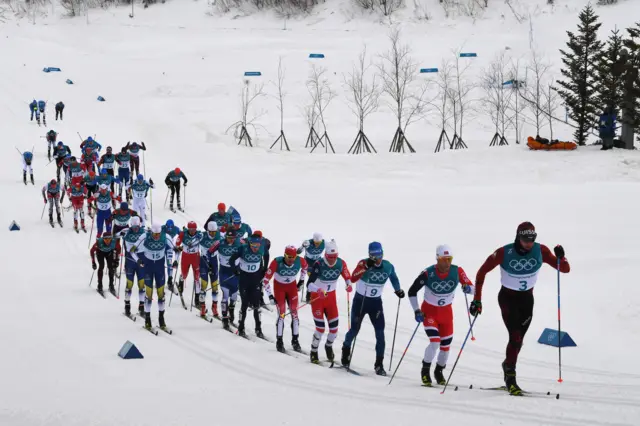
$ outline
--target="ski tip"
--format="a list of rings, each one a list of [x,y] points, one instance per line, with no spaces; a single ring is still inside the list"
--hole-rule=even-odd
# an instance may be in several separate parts
[[[556,394],[555,399],[559,400],[558,399],[560,398],[560,394]]]
[[[458,386],[455,386],[454,391],[458,391]]]
[[[469,389],[473,389],[473,385],[472,383],[469,387]]]

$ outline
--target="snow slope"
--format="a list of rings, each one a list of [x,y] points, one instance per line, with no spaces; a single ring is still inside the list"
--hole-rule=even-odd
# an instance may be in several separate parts
[[[50,18],[34,26],[18,20],[1,26],[0,49],[5,59],[0,70],[0,131],[5,141],[0,163],[0,191],[7,200],[0,212],[0,224],[16,219],[23,229],[0,237],[0,249],[4,256],[0,327],[0,425],[180,425],[193,423],[290,425],[403,424],[426,421],[455,425],[466,421],[481,425],[637,425],[640,402],[640,379],[636,359],[640,291],[633,281],[640,233],[631,216],[638,208],[640,158],[636,152],[602,152],[590,147],[563,153],[530,152],[523,146],[487,148],[492,130],[481,117],[469,125],[469,150],[431,154],[438,131],[424,122],[409,129],[417,155],[386,154],[394,120],[382,109],[366,126],[380,156],[309,155],[303,148],[307,130],[297,108],[306,103],[307,54],[320,50],[337,83],[366,39],[372,53],[385,50],[385,28],[362,19],[345,23],[339,18],[312,25],[313,20],[293,20],[283,32],[274,19],[235,19],[206,17],[204,3],[174,3],[139,11],[131,21],[125,8],[92,13],[90,21]],[[277,353],[271,345],[240,339],[180,308],[175,299],[166,316],[176,334],[153,336],[122,316],[122,300],[103,300],[87,287],[91,274],[87,235],[73,233],[68,212],[64,229],[52,229],[36,215],[43,208],[39,190],[54,174],[54,166],[46,165],[44,130],[27,121],[27,103],[34,97],[66,102],[65,123],[48,122],[77,153],[80,132],[116,149],[130,140],[145,140],[149,149],[145,158],[146,175],[161,183],[167,172],[178,164],[189,177],[185,214],[173,215],[162,207],[166,188],[153,192],[154,220],[203,221],[221,200],[238,208],[247,222],[273,240],[273,254],[319,231],[338,242],[342,256],[353,268],[371,240],[381,241],[406,290],[420,270],[432,263],[436,244],[447,242],[456,250],[455,261],[472,275],[495,248],[512,240],[518,222],[533,220],[543,244],[564,244],[573,272],[562,277],[562,322],[579,346],[563,350],[563,384],[557,384],[557,349],[535,343],[544,327],[556,327],[556,273],[544,268],[537,287],[535,314],[517,369],[524,389],[562,393],[560,400],[521,398],[466,388],[499,385],[506,337],[497,305],[498,271],[487,277],[483,311],[452,379],[459,391],[421,388],[419,374],[426,337],[419,329],[393,383],[373,375],[374,337],[369,323],[362,326],[352,364],[364,377],[326,369]],[[409,24],[405,27],[422,65],[438,64],[444,54],[463,43],[479,53],[478,68],[506,43],[524,54],[528,47],[528,28],[482,19],[476,23]],[[245,70],[262,70],[264,81],[273,80],[279,54],[286,56],[288,98],[286,129],[294,152],[286,153],[266,150],[279,131],[274,100],[265,97],[260,107],[269,113],[260,120],[272,135],[261,134],[256,148],[237,147],[225,130],[238,116],[238,97]],[[339,154],[346,152],[356,132],[342,95],[330,106],[329,131]],[[574,11],[540,17],[539,42],[553,59],[564,30],[575,23]],[[401,301],[394,369],[416,325],[407,300]],[[23,151],[36,145],[36,187],[22,185],[18,154],[12,145]],[[447,374],[452,366],[468,327],[463,295],[459,294],[454,304],[456,332]],[[608,26],[623,26],[634,18],[629,5],[601,10]],[[388,288],[385,297],[388,368],[397,300]],[[134,341],[146,358],[141,361],[123,361],[115,355],[126,340]],[[301,343],[308,350],[314,325],[308,309],[301,310]],[[339,349],[347,326],[345,293],[340,291],[341,327],[335,349]],[[264,313],[264,331],[273,338],[275,314]],[[63,73],[42,73],[44,66],[61,66]]]

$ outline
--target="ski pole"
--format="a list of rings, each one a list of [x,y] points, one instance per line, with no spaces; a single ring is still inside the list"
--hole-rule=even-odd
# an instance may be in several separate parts
[[[305,303],[299,306],[298,309],[299,310],[304,307],[313,303],[319,298],[317,297],[309,301],[308,303]],[[288,313],[284,314],[281,315],[282,318],[284,318],[288,316],[292,313],[291,309]]]
[[[366,296],[362,296],[362,300],[359,315],[357,318],[357,322],[352,326],[357,327],[358,327],[358,332],[362,322],[364,309],[365,299]],[[348,364],[350,367],[351,360],[353,356],[353,353],[355,349],[355,346],[357,338],[357,333],[354,337],[350,350],[349,359],[349,364]],[[368,291],[368,287],[365,283],[365,295]],[[355,295],[354,297],[354,305],[355,303]],[[346,368],[349,369],[349,367]]]
[[[459,360],[466,343],[471,333],[473,327],[478,317],[475,315],[473,320],[471,324],[468,332],[464,340],[456,359],[443,390],[440,394],[444,394],[448,385],[450,379],[454,371]]]
[[[350,310],[350,294],[351,293],[347,292],[347,313],[348,325],[348,329],[352,328],[351,327]]]
[[[176,268],[176,270],[172,279],[172,284],[177,287],[177,283],[175,281],[175,280],[177,276],[177,272],[178,268]],[[181,256],[182,252],[181,252],[177,254],[176,260],[179,264]],[[168,306],[170,307],[171,306],[171,302],[174,292],[172,289],[170,299]],[[178,290],[179,292],[179,287]]]
[[[558,382],[561,383],[563,382],[562,376],[561,361],[561,346],[560,342],[561,334],[561,320],[560,297],[560,257],[557,260],[557,283],[558,305],[558,345],[559,367],[559,375]]]
[[[44,212],[46,208],[48,203],[45,203],[43,207],[42,213],[41,216],[41,221],[43,218]]]
[[[23,156],[23,154],[18,148],[14,146],[14,148],[18,151],[21,156]]]
[[[92,275],[89,283],[89,287],[91,287],[92,282],[95,272],[95,268],[92,273]]]
[[[192,311],[194,301],[195,291],[195,287],[196,287],[195,283],[194,283],[193,287],[191,303],[190,304],[190,311]]]
[[[153,188],[150,188],[150,211],[151,223],[153,223]]]
[[[145,150],[143,150],[142,153],[143,166],[143,170],[145,178],[147,177],[146,171],[145,154]]]
[[[166,205],[168,200],[169,194],[169,189],[167,189],[167,191],[165,199],[164,207],[166,210]]]
[[[469,305],[467,295],[467,293],[464,293],[465,301],[466,308],[468,316],[469,325],[471,325],[471,318],[469,310]],[[471,332],[471,340],[475,342],[475,338],[473,332]]]
[[[396,374],[400,366],[413,339],[419,327],[422,323],[418,323],[404,351],[398,364],[395,369],[391,378],[388,384],[389,385],[390,385]]]
[[[394,330],[391,353],[390,358],[390,363],[389,370],[393,369],[392,368],[392,363],[394,351],[396,336],[398,321],[400,306],[401,299],[399,297],[398,299],[398,305]]]
[[[97,216],[97,210],[96,212],[92,218],[92,225],[89,238],[89,247],[91,246],[92,236],[95,220],[96,214]]]
[[[120,257],[121,257],[120,269],[118,277],[118,286],[117,297],[119,300],[120,288],[121,284],[122,272],[124,261],[123,256],[124,258],[124,249],[121,253]],[[124,241],[123,243],[123,249],[124,247]]]
[[[184,185],[184,195],[183,210],[186,210],[186,185]]]

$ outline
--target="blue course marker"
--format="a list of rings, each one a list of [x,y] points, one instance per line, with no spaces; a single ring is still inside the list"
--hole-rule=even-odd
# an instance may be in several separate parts
[[[460,53],[459,57],[477,57],[477,54],[475,53]]]
[[[311,53],[309,56],[309,58],[324,58],[325,56],[324,54],[318,53]]]
[[[244,73],[244,76],[261,76],[261,72],[257,71],[248,71]]]
[[[438,72],[438,68],[422,68],[421,70],[420,68],[420,73],[436,73]]]

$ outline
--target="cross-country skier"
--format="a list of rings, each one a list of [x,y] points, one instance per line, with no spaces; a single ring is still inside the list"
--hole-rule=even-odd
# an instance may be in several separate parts
[[[106,148],[106,153],[102,155],[97,164],[98,168],[102,170],[102,169],[106,169],[108,175],[115,178],[115,169],[114,171],[115,166],[116,156],[113,154],[111,145]],[[114,192],[115,190],[114,185],[115,179],[112,178],[111,187],[111,191]]]
[[[291,345],[295,351],[301,352],[301,347],[299,341],[299,321],[297,309],[298,307],[298,289],[304,285],[306,275],[308,266],[305,260],[297,255],[297,248],[291,245],[285,248],[284,256],[279,256],[273,259],[265,273],[262,284],[269,297],[272,304],[277,304],[278,310],[276,349],[280,352],[285,352],[283,341],[284,319],[286,312],[286,305],[288,305],[291,315],[292,340]],[[272,278],[274,279],[274,289],[275,299],[271,289],[269,283]],[[298,280],[298,273],[300,276]]]
[[[95,201],[97,213],[96,217],[97,223],[97,237],[101,236],[103,229],[106,223],[106,230],[110,233],[112,228],[111,219],[111,208],[115,209],[115,200],[120,201],[120,198],[115,196],[112,192],[110,192],[107,185],[104,184],[100,185],[98,193],[89,199],[89,203],[93,203]]]
[[[87,191],[87,199],[91,198],[93,194],[97,193],[98,187],[97,178],[94,172],[90,172],[84,177],[83,181],[86,187]],[[93,218],[93,208],[91,202],[88,202],[87,206],[87,210],[90,217]]]
[[[131,180],[135,176],[140,174],[140,167],[139,169],[140,161],[139,157],[140,155],[140,150],[146,151],[146,147],[143,141],[140,145],[136,142],[128,142],[125,147],[129,152],[131,156],[131,166],[130,164],[131,172]]]
[[[62,161],[62,169],[64,173],[64,186],[69,186],[71,181],[71,178],[69,172],[69,168],[71,164],[71,163],[75,157],[69,154],[67,154]]]
[[[34,98],[33,100],[29,105],[31,116],[31,121],[33,121],[34,115],[35,114],[37,118],[38,122],[38,124],[40,124],[39,119],[39,115],[38,104],[36,100]]]
[[[92,147],[85,147],[85,148],[81,157],[81,162],[85,165],[86,170],[91,171],[96,171],[96,165],[100,160],[96,150],[95,152]]]
[[[190,221],[184,229],[179,234],[175,244],[176,250],[182,252],[180,262],[181,272],[178,284],[178,290],[181,295],[184,291],[184,282],[188,275],[190,268],[193,272],[194,287],[196,294],[200,295],[200,250],[199,246],[203,236],[202,232],[198,231],[196,222]],[[199,307],[199,302],[196,302],[196,307]]]
[[[113,228],[113,234],[118,237],[121,232],[125,229],[129,227],[129,222],[132,217],[136,217],[139,215],[131,209],[130,209],[127,202],[121,202],[119,208],[113,211],[110,218]]]
[[[84,153],[89,149],[90,149],[97,154],[101,151],[102,147],[101,145],[90,136],[80,144],[80,148],[83,153]]]
[[[57,122],[58,118],[62,121],[63,119],[63,111],[65,106],[63,102],[61,101],[57,103],[56,102],[55,109],[56,116],[55,118]]]
[[[474,317],[482,312],[482,290],[486,275],[496,267],[500,266],[502,286],[498,295],[498,301],[501,311],[503,321],[509,334],[509,339],[506,349],[506,357],[502,365],[506,389],[511,395],[521,395],[522,391],[516,380],[516,363],[526,333],[532,320],[534,300],[533,289],[537,281],[540,269],[544,262],[557,270],[559,260],[559,270],[563,273],[570,273],[570,267],[561,244],[554,247],[554,253],[546,246],[535,242],[537,234],[532,223],[523,221],[518,227],[514,242],[499,248],[491,254],[477,272],[475,297],[471,303],[469,311]]]
[[[71,183],[81,181],[84,177],[86,173],[81,164],[77,160],[73,155],[70,159],[71,161],[67,170],[66,174]]]
[[[34,180],[32,164],[33,158],[33,153],[29,151],[25,151],[22,155],[23,171],[23,181],[26,186],[27,184],[27,171],[29,171],[31,183],[35,185]]]
[[[39,101],[38,102],[38,110],[41,115],[42,115],[43,123],[46,126],[46,102],[42,100],[41,100]],[[39,119],[38,120],[38,124],[40,124]]]
[[[174,224],[174,220],[170,219],[166,221],[165,225],[162,225],[162,232],[166,233],[171,239],[175,242],[176,237],[178,236],[180,232],[180,228]]]
[[[209,283],[211,284],[212,296],[212,302],[211,307],[213,316],[219,319],[218,303],[219,283],[218,272],[219,274],[219,266],[217,252],[220,245],[221,239],[220,235],[217,231],[217,224],[214,222],[210,222],[207,231],[205,232],[199,246],[200,250],[200,282],[199,305],[201,312],[201,316],[206,316],[206,293]]]
[[[42,194],[45,204],[49,203],[49,223],[53,228],[53,211],[54,203],[56,210],[58,223],[62,226],[62,222],[61,217],[60,210],[61,194],[65,194],[61,190],[61,188],[57,181],[54,179],[44,186],[42,190]]]
[[[221,231],[224,226],[230,221],[230,215],[226,211],[226,207],[225,203],[220,202],[217,207],[217,211],[211,214],[204,224],[204,229],[208,229],[208,224],[213,221],[217,224],[217,228]]]
[[[154,223],[149,231],[141,237],[135,245],[136,251],[132,253],[133,259],[143,267],[145,275],[144,281],[146,290],[145,307],[145,328],[151,330],[152,326],[150,313],[153,299],[153,292],[154,284],[157,291],[159,316],[158,321],[160,329],[167,329],[164,317],[165,305],[164,307],[165,299],[164,289],[165,279],[165,258],[166,260],[167,275],[171,276],[173,267],[172,260],[173,251],[175,246],[170,238],[163,232],[160,224]]]
[[[260,238],[264,251],[263,261],[261,273],[263,279],[269,265],[270,255],[271,242],[268,238],[264,237],[262,231],[256,229],[252,235],[256,237]],[[261,307],[271,311],[271,310],[266,304],[264,300],[264,287],[265,286],[261,285],[261,289],[260,304]]]
[[[62,168],[64,160],[66,157],[71,155],[71,149],[61,141],[58,142],[53,152],[53,156],[56,162],[57,170],[57,179],[60,183],[60,169]]]
[[[138,311],[141,316],[145,316],[144,304],[145,298],[144,269],[134,259],[131,253],[135,245],[145,234],[145,229],[141,226],[140,217],[132,217],[130,223],[130,227],[122,232],[122,239],[124,247],[125,258],[125,262],[124,266],[127,283],[125,291],[125,315],[131,316],[131,309],[130,302],[134,280],[134,276],[137,278],[139,297]]]
[[[165,179],[165,183],[171,192],[170,197],[170,210],[174,212],[173,208],[174,196],[177,192],[177,206],[178,210],[182,210],[181,208],[180,193],[180,179],[184,179],[184,186],[186,187],[188,181],[186,175],[182,172],[180,168],[176,168],[169,172]]]
[[[434,371],[434,378],[439,385],[446,385],[446,380],[443,374],[448,358],[451,343],[453,339],[453,314],[452,305],[455,295],[455,291],[460,282],[463,293],[473,294],[473,285],[462,268],[452,264],[453,252],[448,245],[441,245],[436,248],[436,264],[428,267],[420,273],[408,291],[409,300],[414,311],[416,321],[423,323],[424,329],[430,341],[425,351],[422,363],[421,376],[423,385],[432,387],[432,381],[430,373],[432,363],[438,353],[437,361]],[[417,292],[425,286],[423,305],[418,307]]]
[[[235,315],[235,306],[237,298],[239,285],[237,275],[235,274],[236,264],[230,264],[231,257],[238,251],[241,246],[240,242],[236,237],[235,231],[229,230],[225,235],[218,248],[218,255],[220,264],[219,275],[220,285],[222,288],[222,298],[221,305],[223,324],[224,329],[229,329],[229,324],[234,323]]]
[[[305,259],[309,265],[313,265],[314,263],[322,258],[322,254],[325,249],[325,242],[321,233],[315,232],[312,239],[304,240],[301,245],[298,249],[298,255],[305,251]],[[310,293],[307,288],[306,299],[306,303],[310,303]]]
[[[134,180],[130,188],[132,201],[132,208],[137,212],[140,217],[142,221],[142,225],[144,226],[146,217],[146,200],[150,188],[154,188],[154,184],[152,179],[149,179],[149,182],[145,182],[143,174],[138,174],[136,180]]]
[[[353,300],[351,315],[351,328],[346,334],[342,349],[341,364],[347,367],[351,364],[351,347],[353,340],[358,334],[364,316],[368,315],[374,327],[376,339],[376,360],[374,366],[376,374],[385,376],[386,372],[383,367],[383,362],[385,346],[385,338],[384,333],[385,321],[381,296],[386,282],[390,280],[397,296],[401,299],[406,296],[401,287],[393,265],[388,261],[383,259],[383,250],[380,242],[373,242],[369,244],[369,258],[361,260],[352,274],[352,282],[356,282],[356,293]]]
[[[98,292],[103,294],[103,275],[105,263],[108,269],[109,285],[109,290],[115,297],[114,275],[119,265],[120,247],[116,242],[111,233],[107,231],[101,238],[99,236],[90,251],[92,263],[92,267],[94,270],[98,269]],[[95,258],[97,253],[99,268],[96,264]]]
[[[351,276],[346,263],[339,255],[337,245],[333,240],[326,244],[324,259],[317,260],[310,268],[309,280],[307,285],[308,291],[311,295],[311,306],[316,328],[314,334],[311,346],[310,359],[311,363],[319,363],[318,352],[319,345],[325,330],[325,317],[328,324],[329,330],[325,346],[325,351],[327,358],[330,362],[334,361],[333,343],[337,337],[339,321],[336,293],[337,281],[341,275],[345,281],[345,286],[348,293],[352,292]]]
[[[87,189],[82,181],[75,181],[68,190],[68,196],[71,202],[74,212],[74,230],[78,233],[78,219],[80,219],[82,231],[86,232],[84,210],[84,201],[87,196]]]
[[[116,162],[118,165],[118,177],[120,184],[119,194],[121,197],[124,189],[127,198],[128,196],[128,189],[130,181],[130,167],[131,155],[127,151],[126,147],[123,147],[120,153],[116,154]]]
[[[240,319],[238,327],[238,335],[246,338],[245,325],[248,307],[252,307],[254,315],[256,336],[260,338],[265,338],[261,328],[260,310],[261,286],[261,282],[263,275],[261,271],[264,260],[264,247],[260,237],[256,236],[251,236],[248,242],[242,245],[237,252],[232,255],[229,260],[229,265],[236,265],[236,274],[239,275],[239,288],[241,300],[241,308]]]
[[[47,155],[49,160],[51,161],[51,150],[55,150],[55,146],[57,139],[57,137],[58,133],[57,133],[52,129],[47,132],[46,136],[47,146],[48,146],[47,151]]]
[[[230,229],[233,229],[236,233],[237,238],[241,240],[241,241],[245,239],[245,234],[247,239],[249,237],[253,234],[251,227],[248,224],[243,222],[241,217],[239,213],[236,212],[230,215],[231,219],[224,228],[224,232],[226,232]]]

